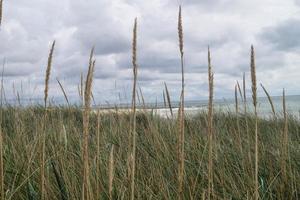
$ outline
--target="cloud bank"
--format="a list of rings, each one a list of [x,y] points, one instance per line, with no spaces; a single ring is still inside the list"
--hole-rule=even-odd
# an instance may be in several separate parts
[[[0,31],[0,59],[5,60],[4,77],[5,91],[7,98],[13,98],[18,91],[24,98],[39,98],[43,96],[43,87],[47,58],[51,42],[55,39],[57,43],[54,55],[49,95],[54,99],[63,97],[55,78],[60,79],[68,95],[74,102],[79,101],[78,88],[81,73],[86,74],[89,52],[91,48],[95,46],[96,67],[93,91],[97,103],[106,103],[130,102],[130,97],[132,80],[131,57],[131,43],[133,20],[138,16],[138,52],[139,74],[138,83],[148,101],[162,101],[163,82],[167,82],[173,100],[178,100],[180,92],[180,65],[177,35],[177,19],[178,5],[182,4],[183,12],[184,43],[186,75],[186,100],[198,100],[207,98],[207,46],[210,45],[215,76],[216,98],[232,98],[235,81],[240,80],[244,71],[249,76],[249,60],[250,44],[254,45],[256,49],[258,81],[264,84],[272,95],[280,95],[282,88],[286,88],[288,94],[299,94],[300,58],[300,2],[295,0],[267,0],[263,1],[211,0],[200,1],[192,0],[156,0],[150,1],[130,0],[92,0],[88,1],[82,0],[73,1],[69,0],[52,1],[48,0],[39,0],[23,1],[12,0],[4,2],[3,24]]]

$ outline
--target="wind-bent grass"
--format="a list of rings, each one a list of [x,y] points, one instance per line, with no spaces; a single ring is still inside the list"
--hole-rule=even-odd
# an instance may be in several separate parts
[[[275,119],[276,115],[275,108],[271,97],[265,87],[261,84],[260,84],[267,97],[272,110],[273,116]]]
[[[63,93],[65,99],[68,106],[69,108],[70,104],[68,98],[63,86],[57,77],[56,79],[59,85],[61,90]]]
[[[171,99],[168,88],[166,83],[164,83],[166,96],[167,100],[167,102],[170,112],[172,119],[173,117],[173,111],[171,103]]]
[[[237,85],[236,83],[240,96],[240,97],[243,102],[243,96],[241,88],[239,82],[237,80]]]

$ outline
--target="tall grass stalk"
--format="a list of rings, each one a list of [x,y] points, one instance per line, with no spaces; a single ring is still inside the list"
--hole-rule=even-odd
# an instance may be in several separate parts
[[[6,61],[6,59],[4,59],[3,62],[1,76],[1,81],[0,96],[1,94],[0,99],[0,105],[2,109],[3,106],[3,102],[5,99],[4,83],[4,69]],[[2,113],[2,110],[1,111]],[[1,116],[2,118],[2,115]]]
[[[92,86],[94,69],[95,65],[95,61],[93,58],[94,52],[94,48],[92,48],[90,55],[89,61],[88,72],[86,76],[84,95],[84,100],[83,121],[83,149],[82,147],[83,155],[83,173],[82,194],[82,199],[84,200],[88,200],[90,199],[89,180],[89,151],[88,153],[89,145],[89,123],[90,113],[91,107],[90,109],[91,103],[91,98]]]
[[[114,146],[113,144],[110,151],[109,162],[109,171],[108,169],[109,179],[108,181],[109,185],[109,199],[111,200],[113,199],[112,195],[113,187],[114,171]]]
[[[281,169],[283,180],[283,184],[286,188],[287,186],[287,174],[286,170],[287,170],[286,164],[287,166],[288,154],[288,120],[286,108],[285,90],[283,89],[283,97],[282,103],[283,109],[284,125],[282,133],[283,131],[282,139],[283,137],[282,150],[281,157],[282,155],[281,162]]]
[[[246,86],[245,73],[243,73],[243,98],[244,110],[244,114],[248,113],[247,112],[247,101],[246,90]]]
[[[4,159],[3,154],[3,136],[2,129],[2,125],[0,122],[0,199],[5,199],[4,186],[4,166],[3,157]],[[2,121],[2,118],[1,119]]]
[[[250,65],[251,73],[252,91],[252,97],[254,109],[255,119],[255,181],[254,196],[256,200],[260,199],[259,198],[259,192],[258,173],[258,150],[258,123],[257,104],[257,88],[256,73],[255,58],[255,54],[253,44],[251,47],[251,58]]]
[[[4,159],[3,152],[3,135],[2,130],[3,112],[3,96],[4,88],[3,83],[4,69],[5,61],[4,59],[2,72],[1,76],[1,78],[0,99],[1,102],[0,107],[1,111],[0,112],[0,147],[0,199],[5,199],[4,190],[4,166],[3,157]],[[0,8],[1,10],[1,6],[0,4]],[[2,5],[2,2],[1,3]]]
[[[146,105],[143,93],[141,87],[139,87],[139,93],[141,98],[141,102],[143,106],[144,112],[146,109]]]
[[[248,143],[247,147],[248,151],[247,155],[248,157],[249,168],[248,168],[249,173],[253,173],[253,167],[251,151],[251,144],[250,139],[251,137],[249,133],[249,128],[247,112],[247,103],[246,86],[246,76],[244,71],[243,76],[243,82],[242,86],[243,90],[243,96],[244,114],[245,125],[246,131],[246,135]]]
[[[135,196],[135,166],[136,146],[136,95],[137,75],[137,67],[138,69],[137,60],[137,18],[135,18],[134,23],[133,32],[132,51],[132,56],[133,74],[134,78],[133,82],[132,101],[132,150],[130,158],[131,158],[131,172],[130,170],[131,176],[131,200],[133,200]]]
[[[183,192],[184,172],[184,161],[185,157],[184,152],[184,147],[185,137],[184,139],[185,128],[184,117],[185,119],[184,110],[184,105],[185,107],[184,100],[184,89],[185,85],[184,74],[184,53],[183,48],[184,44],[183,39],[183,32],[182,17],[181,6],[179,6],[178,21],[178,28],[179,46],[181,65],[181,88],[180,109],[179,114],[180,112],[179,119],[179,125],[178,146],[178,175],[178,199],[182,199],[183,197]]]
[[[45,80],[44,99],[44,119],[42,135],[41,140],[41,150],[40,173],[40,184],[41,200],[44,200],[46,196],[45,185],[45,158],[46,154],[45,149],[46,131],[47,105],[48,96],[49,88],[49,82],[52,63],[53,54],[55,46],[55,39],[52,44],[48,58],[48,61],[46,71]]]
[[[241,131],[240,127],[239,114],[239,107],[238,94],[238,90],[239,90],[241,95],[241,92],[238,81],[237,84],[235,86],[235,107],[236,117],[237,129],[237,133],[238,145],[241,152],[242,154],[243,149],[242,151],[242,146]]]
[[[97,112],[97,116],[96,131],[96,178],[97,176],[96,181],[96,198],[99,199],[100,199],[100,194],[102,191],[102,189],[100,181],[101,180],[100,176],[100,122],[101,124],[100,117],[100,111],[98,108]]]
[[[52,59],[55,46],[55,41],[53,41],[50,51],[48,58],[47,68],[46,69],[45,81],[44,98],[44,106],[46,110],[47,107],[47,103],[49,87],[49,82],[51,69],[52,63]]]
[[[163,92],[163,98],[164,108],[167,108],[166,98],[164,89]]]
[[[235,88],[235,111],[238,116],[239,111],[238,96],[238,87],[236,83]]]
[[[83,79],[83,74],[81,71],[80,78],[80,95],[82,103],[83,106],[84,104],[84,93],[83,95],[84,91],[84,79],[83,81],[84,77]]]
[[[209,149],[208,168],[208,199],[210,199],[214,197],[213,172],[213,127],[213,92],[214,84],[213,79],[214,81],[214,76],[212,71],[211,58],[210,49],[208,46],[208,74],[209,92],[208,111],[208,139],[209,137],[208,143]]]

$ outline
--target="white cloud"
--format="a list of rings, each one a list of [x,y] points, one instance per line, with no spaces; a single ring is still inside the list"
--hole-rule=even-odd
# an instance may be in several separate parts
[[[293,22],[299,21],[300,17],[298,1],[290,0],[257,0],[249,1],[227,0],[198,1],[194,0],[155,0],[151,1],[131,0],[89,0],[79,0],[75,1],[67,0],[54,1],[48,0],[39,0],[23,1],[12,0],[4,2],[4,13],[3,24],[0,31],[0,59],[7,59],[5,70],[5,87],[8,92],[13,82],[17,85],[28,84],[30,79],[30,86],[24,88],[24,96],[43,96],[43,79],[50,45],[54,38],[57,42],[54,57],[51,84],[50,96],[57,98],[62,96],[55,79],[57,77],[63,81],[67,93],[75,99],[77,98],[77,86],[80,81],[80,73],[85,72],[87,68],[89,52],[92,46],[96,46],[96,66],[94,88],[94,93],[97,100],[102,103],[106,101],[118,102],[120,92],[123,101],[130,101],[131,83],[132,72],[131,67],[131,43],[133,19],[138,16],[138,61],[140,69],[139,76],[140,85],[143,90],[146,100],[153,101],[161,99],[163,87],[163,82],[167,82],[173,99],[178,101],[180,90],[180,66],[177,36],[177,15],[179,2],[183,4],[183,12],[186,73],[186,93],[187,99],[202,99],[207,97],[207,45],[211,46],[216,85],[215,94],[217,98],[232,97],[235,81],[241,79],[242,73],[249,70],[249,53],[251,43],[256,47],[257,65],[257,72],[259,81],[265,84],[273,95],[278,95],[284,86],[292,94],[299,94],[299,84],[297,67],[300,62],[298,35],[298,30]]]

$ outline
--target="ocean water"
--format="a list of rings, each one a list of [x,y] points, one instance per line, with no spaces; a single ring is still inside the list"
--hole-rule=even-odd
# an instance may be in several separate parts
[[[299,116],[300,106],[300,95],[296,95],[292,96],[286,96],[286,109],[288,114],[295,116]],[[258,106],[257,111],[259,116],[267,117],[268,116],[272,116],[273,114],[272,109],[270,103],[268,99],[264,97],[260,98],[258,98]],[[283,115],[283,98],[278,96],[274,97],[272,97],[271,96],[274,107],[276,115],[281,116]],[[235,111],[235,101],[231,100],[229,101],[228,102],[224,104],[220,104],[216,103],[217,110],[218,109],[226,110],[231,112]],[[247,107],[249,111],[250,112],[254,112],[254,109],[251,98],[248,99]],[[239,109],[242,113],[244,110],[243,102],[239,102]]]
[[[200,100],[198,101],[185,101],[185,111],[186,115],[194,115],[202,111],[206,111],[208,102],[207,100]],[[288,114],[292,115],[300,119],[300,95],[293,95],[291,96],[286,96],[286,106]],[[235,112],[235,99],[215,99],[214,102],[214,112]],[[167,106],[164,102],[158,102],[156,103],[146,103],[146,105],[140,104],[136,106],[139,108],[146,107],[148,110],[153,111],[159,115],[164,116],[171,116],[170,111]],[[272,117],[272,110],[269,102],[266,97],[259,97],[258,100],[258,115],[262,117]],[[14,100],[16,99],[6,102],[10,105],[20,105],[24,106],[35,105],[43,105],[43,99],[24,99]],[[275,108],[276,115],[280,117],[282,113],[283,108],[282,103],[283,98],[279,96],[271,97]],[[102,108],[106,109],[111,107],[112,109],[116,107],[126,109],[130,109],[130,103],[116,104],[111,104],[105,104],[93,105],[93,109]],[[52,105],[65,105],[64,99],[49,100]],[[247,103],[247,108],[248,112],[253,112],[252,98],[248,96]],[[177,115],[179,104],[179,102],[172,102],[173,113]],[[239,97],[239,109],[242,114],[244,105]],[[81,104],[77,104],[79,106]]]
[[[297,118],[300,118],[300,95],[295,95],[291,96],[286,96],[286,108],[289,115],[292,115]],[[194,115],[202,111],[207,111],[207,101],[185,101],[185,111],[186,115]],[[219,99],[214,101],[214,112],[235,112],[235,99]],[[258,98],[258,106],[257,111],[259,116],[264,118],[268,118],[273,116],[272,110],[268,99],[264,97],[260,97],[262,98]],[[275,97],[271,97],[274,107],[276,115],[279,117],[283,116],[283,98],[278,96],[273,96]],[[170,116],[170,109],[166,108],[160,104],[155,108],[158,115],[165,116]],[[248,96],[247,103],[247,111],[253,114],[254,108],[252,102],[252,98]],[[242,113],[244,112],[244,104],[239,98],[239,112]],[[172,103],[173,111],[175,114],[178,112],[178,108],[179,102],[175,103]]]

